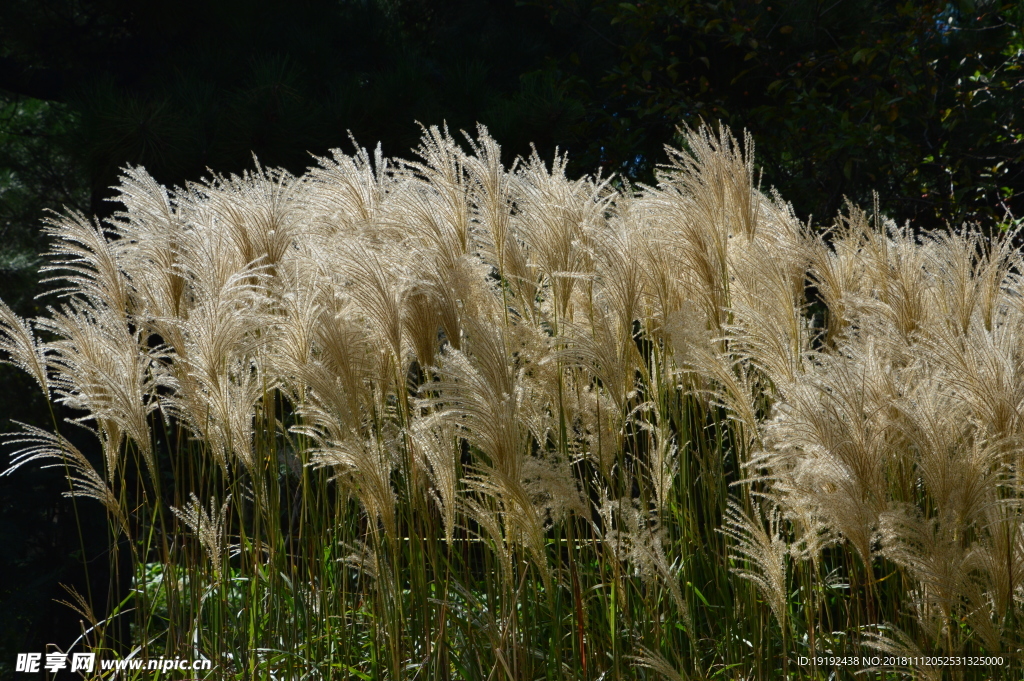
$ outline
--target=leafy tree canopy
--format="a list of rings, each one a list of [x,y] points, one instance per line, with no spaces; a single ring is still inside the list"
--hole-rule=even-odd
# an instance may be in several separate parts
[[[677,124],[713,119],[752,131],[767,182],[776,186],[800,213],[830,220],[846,198],[870,204],[872,191],[879,192],[883,210],[901,220],[912,219],[921,226],[1005,218],[1007,208],[1019,217],[1024,213],[1024,120],[1020,104],[1024,87],[1024,7],[1021,3],[857,0],[752,1],[664,0],[625,3],[614,0],[548,0],[535,3],[547,10],[550,21],[585,37],[586,47],[615,54],[615,63],[602,77],[587,118],[601,144],[591,157],[637,177],[648,177]],[[570,63],[584,58],[573,52]]]

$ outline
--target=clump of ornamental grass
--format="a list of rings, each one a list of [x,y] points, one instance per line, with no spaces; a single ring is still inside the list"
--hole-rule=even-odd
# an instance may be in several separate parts
[[[1020,648],[1024,568],[1020,442],[1023,403],[1021,262],[1012,233],[989,239],[970,229],[922,236],[851,207],[825,234],[800,223],[782,199],[759,188],[751,141],[705,128],[687,131],[685,150],[671,150],[656,187],[634,187],[598,176],[567,178],[565,156],[505,161],[483,127],[461,142],[444,129],[426,128],[414,161],[386,158],[381,151],[333,152],[302,176],[263,167],[167,190],[140,168],[126,168],[116,197],[124,209],[103,223],[75,214],[50,218],[50,274],[58,300],[39,318],[25,321],[0,304],[0,345],[4,359],[29,373],[68,421],[96,435],[95,451],[75,449],[66,437],[29,425],[7,437],[16,448],[8,473],[35,461],[65,467],[71,495],[99,500],[109,517],[111,544],[131,553],[133,585],[117,602],[86,604],[92,625],[75,645],[106,656],[209,658],[211,678],[544,679],[830,678],[836,670],[796,660],[865,649],[907,656],[1012,654]],[[876,674],[933,674],[912,664]]]

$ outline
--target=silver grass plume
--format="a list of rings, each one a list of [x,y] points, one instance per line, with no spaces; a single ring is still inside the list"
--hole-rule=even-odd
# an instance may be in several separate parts
[[[171,507],[172,512],[187,526],[198,539],[210,560],[216,579],[221,580],[225,554],[227,547],[227,512],[231,498],[229,494],[218,510],[215,498],[211,498],[207,510],[193,492],[188,503],[181,508]]]
[[[29,322],[16,315],[6,304],[0,301],[0,350],[10,359],[0,359],[0,362],[10,364],[28,373],[36,382],[48,397],[50,393],[50,385],[47,360],[47,346],[38,341]]]
[[[730,500],[726,510],[722,532],[735,540],[729,551],[738,565],[731,569],[735,574],[753,583],[768,602],[779,623],[785,628],[787,620],[787,557],[790,548],[782,535],[782,518],[779,508],[770,507],[765,514],[767,518],[767,528],[761,518],[762,511],[759,504],[753,504],[752,516],[747,514],[735,500]],[[751,567],[742,567],[743,563]]]
[[[53,460],[41,468],[66,468],[73,489],[62,494],[67,497],[92,498],[101,503],[114,521],[117,529],[128,534],[127,519],[116,495],[103,477],[80,451],[61,435],[48,432],[28,424],[18,423],[23,432],[6,434],[2,437],[7,444],[26,445],[12,454],[10,466],[5,470],[0,475],[10,475],[22,466],[29,463]]]

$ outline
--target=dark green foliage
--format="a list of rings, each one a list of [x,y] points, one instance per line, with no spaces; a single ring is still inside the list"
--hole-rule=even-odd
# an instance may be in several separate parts
[[[548,8],[555,25],[573,27],[584,43],[580,48],[615,55],[616,64],[604,71],[588,112],[589,138],[601,140],[600,149],[588,148],[588,160],[648,181],[663,156],[661,148],[680,123],[720,120],[735,129],[748,128],[755,136],[765,184],[777,187],[802,216],[828,222],[847,198],[867,204],[878,191],[882,208],[899,221],[912,218],[920,227],[1004,219],[1008,208],[1018,217],[1024,213],[1024,129],[1019,102],[1024,82],[1024,11],[1018,3],[881,2],[868,0],[779,2],[710,2],[706,0],[661,0],[637,2],[563,0],[534,3]]]

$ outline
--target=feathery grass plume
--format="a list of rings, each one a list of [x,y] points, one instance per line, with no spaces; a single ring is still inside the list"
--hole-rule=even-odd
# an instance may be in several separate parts
[[[915,455],[913,465],[919,480],[900,480],[899,501],[911,502],[920,490],[913,488],[922,484],[931,498],[932,511],[945,521],[951,521],[965,527],[983,521],[986,508],[995,500],[993,493],[1000,484],[1007,443],[998,439],[986,442],[984,432],[978,432],[977,421],[966,408],[962,397],[949,394],[939,376],[930,380],[923,380],[899,403],[900,417],[896,425]]]
[[[640,649],[640,655],[633,657],[637,665],[644,668],[650,669],[662,677],[670,681],[685,681],[686,677],[677,670],[661,655],[657,652],[641,646]]]
[[[141,167],[129,167],[124,170],[119,186],[117,199],[126,209],[116,213],[112,221],[117,233],[131,247],[126,249],[120,263],[132,285],[130,311],[134,319],[159,334],[165,328],[155,321],[164,317],[174,318],[183,314],[188,290],[187,273],[182,264],[182,234],[186,228],[172,194]]]
[[[417,262],[417,277],[414,285],[418,294],[426,296],[432,311],[425,316],[416,317],[411,314],[419,308],[410,308],[407,324],[410,329],[422,329],[421,333],[425,336],[436,317],[435,333],[439,330],[443,333],[444,342],[456,349],[462,349],[465,333],[465,324],[467,319],[495,317],[499,303],[486,280],[489,268],[474,256],[462,255],[448,265],[434,252],[414,246],[412,253]]]
[[[472,214],[482,228],[481,245],[490,256],[500,278],[515,273],[515,268],[510,270],[508,260],[508,250],[518,245],[512,234],[512,216],[515,198],[515,171],[518,161],[514,161],[507,171],[501,161],[501,148],[489,134],[485,126],[478,124],[476,140],[467,134],[467,141],[473,153],[465,157],[463,161],[470,183],[468,190]]]
[[[489,268],[480,261],[479,254],[483,246],[470,193],[474,186],[465,168],[467,158],[448,131],[432,127],[424,130],[423,142],[416,153],[424,162],[404,164],[410,175],[395,193],[393,219],[402,221],[416,265],[416,279],[420,290],[430,298],[448,342],[461,349],[464,319],[487,314],[496,302],[483,281],[488,275]],[[429,356],[420,360],[421,366],[429,362]],[[420,323],[425,334],[425,323]]]
[[[856,365],[841,358],[821,358],[818,371],[806,381],[790,388],[784,409],[779,409],[778,435],[804,451],[795,476],[830,524],[853,544],[866,564],[871,562],[871,538],[881,513],[890,509],[885,475],[895,453],[887,446],[890,426],[883,408],[892,393],[885,383],[895,370],[869,342],[866,354]]]
[[[1006,620],[1001,617],[992,592],[992,583],[983,578],[968,580],[964,586],[966,602],[970,604],[963,621],[968,625],[987,650],[995,651],[1006,650],[1011,644],[1006,643],[1003,635],[1007,628]]]
[[[182,508],[171,507],[172,512],[181,520],[198,539],[210,560],[217,581],[222,578],[223,561],[227,547],[227,511],[231,498],[229,494],[218,510],[214,497],[210,499],[209,509],[205,508],[193,492],[190,496],[190,501]]]
[[[282,169],[264,169],[254,157],[255,172],[246,171],[241,177],[233,176],[229,179],[215,176],[213,180],[195,188],[207,195],[206,204],[213,214],[213,221],[230,236],[242,263],[259,263],[272,273],[293,243],[299,227],[300,212],[296,196],[299,181]]]
[[[699,355],[705,352],[704,348],[710,346],[714,343],[712,334],[709,330],[707,319],[694,301],[686,299],[682,301],[677,309],[668,315],[665,320],[663,331],[669,350],[673,355],[675,362],[683,369],[694,366]]]
[[[461,454],[461,445],[458,428],[454,422],[436,413],[414,421],[412,432],[412,441],[417,448],[433,487],[431,494],[441,513],[444,525],[445,536],[450,542],[454,537],[454,533],[458,506],[459,474],[458,465]]]
[[[1024,316],[1016,314],[989,330],[980,324],[971,325],[967,336],[955,336],[948,328],[938,327],[927,338],[922,349],[928,359],[944,370],[950,390],[969,406],[973,417],[983,424],[985,437],[994,438],[1024,435],[1024,373],[1018,339],[1020,331],[1024,329]]]
[[[688,152],[665,147],[671,163],[659,171],[657,188],[647,190],[647,200],[655,210],[659,220],[668,220],[674,229],[662,228],[667,237],[666,245],[676,251],[678,260],[694,278],[695,288],[689,297],[701,304],[708,319],[717,327],[726,322],[730,305],[730,238],[742,235],[749,240],[756,234],[761,200],[753,185],[752,142],[748,135],[745,139],[746,156],[729,132],[722,126],[717,139],[707,126],[683,131]]]
[[[37,340],[34,332],[29,322],[16,315],[6,304],[0,301],[0,349],[9,359],[0,359],[0,363],[10,364],[31,375],[48,398],[50,394],[50,383],[48,373],[47,346]]]
[[[549,393],[553,387],[555,394],[549,403],[559,405],[560,413],[566,425],[564,448],[578,460],[587,460],[593,462],[607,479],[611,479],[611,469],[615,462],[619,445],[622,439],[624,420],[626,416],[612,397],[593,380],[593,374],[583,369],[570,367],[560,372],[563,378],[561,400],[557,400],[558,376],[557,372],[548,384]],[[562,434],[560,424],[553,423],[552,433]],[[541,367],[559,367],[553,362],[543,362]]]
[[[464,167],[466,157],[445,126],[443,130],[434,125],[429,128],[421,126],[423,133],[420,146],[414,151],[424,162],[404,162],[404,166],[412,172],[395,196],[400,205],[398,212],[404,229],[425,242],[434,254],[442,271],[454,269],[456,262],[463,256],[477,249],[471,222],[471,206],[469,200],[469,179]]]
[[[1018,225],[990,238],[965,227],[958,230],[927,235],[921,246],[930,262],[929,273],[940,291],[935,300],[949,321],[963,334],[967,334],[977,314],[984,329],[991,332],[1006,313],[1007,291],[1018,289],[1007,287],[1020,272],[1020,253],[1015,246],[1021,232]]]
[[[370,236],[378,233],[384,226],[383,216],[388,196],[395,181],[391,164],[378,143],[372,158],[365,147],[359,147],[352,137],[352,142],[358,151],[352,156],[347,156],[338,149],[331,150],[332,159],[313,157],[320,165],[307,171],[308,186],[301,197],[306,203],[306,209],[310,217],[310,228],[316,230],[321,237],[330,238],[359,235]]]
[[[639,385],[646,380],[649,369],[637,346],[635,330],[647,316],[643,305],[645,301],[644,279],[639,258],[639,245],[645,237],[641,225],[627,218],[619,218],[604,227],[591,227],[588,241],[595,274],[586,294],[581,290],[575,318],[563,320],[557,342],[560,347],[542,362],[557,362],[566,367],[578,367],[588,375],[596,390],[610,398],[616,410],[615,421],[624,427],[631,413],[641,408],[635,402]],[[620,429],[616,446],[620,445],[623,434]],[[602,467],[611,463],[602,459]]]
[[[323,282],[316,268],[307,263],[301,263],[297,258],[278,271],[283,283],[282,292],[277,301],[277,323],[274,329],[274,337],[268,344],[268,350],[271,355],[268,362],[282,378],[292,378],[285,385],[286,389],[295,387],[294,374],[303,371],[313,359],[319,322],[323,311],[321,289]],[[294,398],[301,399],[301,395],[293,394]]]
[[[656,505],[659,512],[664,512],[668,506],[679,469],[680,463],[680,449],[678,445],[676,435],[672,433],[671,424],[667,418],[659,415],[656,422],[653,426],[647,425],[653,436],[653,446],[650,453],[647,467],[652,484]]]
[[[860,255],[866,262],[866,284],[869,288],[863,292],[862,304],[871,310],[880,322],[886,323],[909,343],[922,328],[931,326],[934,306],[930,304],[930,295],[933,284],[926,275],[927,263],[924,252],[908,225],[900,228],[890,221],[876,220],[877,224],[874,229],[864,231]]]
[[[960,653],[960,641],[948,628],[955,627],[962,600],[967,591],[968,569],[968,554],[956,522],[938,518],[922,518],[917,510],[905,506],[882,515],[879,531],[883,555],[909,570],[919,585],[916,606],[919,621],[926,629],[930,629],[935,640],[931,642],[949,654]]]
[[[470,472],[463,478],[467,493],[461,497],[466,516],[479,525],[495,546],[501,547],[508,575],[512,575],[515,548],[523,548],[536,567],[546,590],[552,589],[551,574],[545,550],[543,508],[539,508],[528,486],[522,479],[509,478],[502,469],[489,468]]]
[[[807,247],[808,237],[792,215],[775,206],[774,213],[782,218],[763,226],[752,240],[736,240],[731,258],[732,286],[730,311],[733,318],[728,327],[730,349],[735,353],[749,357],[754,364],[761,367],[774,383],[774,389],[782,390],[804,370],[812,342],[812,334],[805,308],[804,283],[810,258]],[[766,387],[763,392],[770,394],[773,389]]]
[[[617,410],[625,417],[629,410],[631,401],[637,394],[637,374],[646,370],[632,334],[632,322],[624,323],[605,305],[595,303],[589,324],[585,326],[567,322],[562,325],[563,334],[559,339],[565,347],[549,356],[546,361],[562,361],[565,365],[584,369],[588,374],[598,381],[603,390],[612,400]]]
[[[337,294],[325,293],[323,307],[317,322],[313,361],[299,368],[295,375],[299,385],[291,389],[306,397],[296,409],[310,423],[326,429],[335,439],[343,439],[343,433],[361,432],[372,412],[374,400],[371,384],[377,362],[371,343],[351,308],[351,302]]]
[[[590,510],[581,493],[578,481],[573,474],[570,462],[562,459],[547,451],[544,456],[532,456],[527,458],[523,465],[522,482],[525,493],[530,498],[534,508],[543,521],[545,529],[560,525],[571,511],[582,517],[588,517]]]
[[[62,493],[67,497],[91,498],[100,502],[113,520],[115,530],[128,534],[127,519],[117,497],[104,478],[78,449],[62,436],[24,423],[17,422],[23,432],[6,434],[2,437],[5,443],[17,445],[29,445],[12,453],[10,466],[0,475],[9,475],[26,464],[39,461],[56,460],[40,468],[66,468],[72,487],[70,491]]]
[[[643,306],[648,295],[641,254],[642,244],[650,239],[653,235],[641,211],[632,209],[634,201],[627,198],[609,207],[610,219],[590,226],[588,243],[594,267],[594,297],[614,316],[621,327],[616,333],[632,336],[634,323],[649,316]]]
[[[58,339],[49,344],[51,365],[55,372],[51,381],[55,401],[86,413],[76,421],[96,421],[103,440],[107,479],[112,482],[120,466],[122,435],[129,436],[142,455],[152,480],[157,476],[148,416],[159,406],[155,396],[157,386],[163,382],[153,366],[163,353],[142,348],[138,330],[132,331],[123,315],[107,307],[96,307],[77,298],[72,298],[58,309],[49,308],[50,317],[39,321],[40,327],[54,334]]]
[[[436,354],[439,349],[441,336],[440,329],[446,339],[450,337],[444,329],[452,327],[452,320],[445,325],[432,297],[424,290],[413,290],[409,295],[406,302],[407,313],[404,320],[404,330],[407,336],[419,370],[421,374],[436,363]],[[410,392],[418,389],[419,385],[410,385]],[[461,329],[456,337],[459,344],[461,340]]]
[[[682,595],[677,574],[678,566],[669,563],[664,546],[664,528],[658,524],[657,515],[642,507],[639,500],[627,497],[615,499],[604,497],[597,511],[602,525],[597,531],[609,560],[624,563],[632,568],[637,576],[646,584],[660,584],[665,587],[687,626],[692,631],[693,623],[687,604]]]
[[[719,126],[717,139],[709,126],[703,125],[695,130],[690,128],[679,131],[684,137],[687,150],[680,150],[666,147],[670,162],[662,177],[682,184],[696,200],[698,212],[703,219],[724,226],[716,228],[753,238],[758,226],[760,211],[760,198],[758,188],[754,186],[754,142],[749,132],[744,134],[743,149],[725,126]]]
[[[540,326],[544,324],[544,299],[542,295],[543,276],[538,264],[532,258],[524,236],[516,227],[515,214],[510,219],[510,227],[502,253],[503,257],[502,289],[506,314],[520,317],[535,325]],[[514,203],[512,210],[516,211]],[[519,197],[521,193],[513,195]]]
[[[87,598],[80,593],[72,586],[62,584],[61,587],[71,596],[71,601],[59,600],[54,601],[68,607],[84,618],[85,622],[88,622],[91,628],[94,629],[100,628],[101,624]]]
[[[763,448],[752,456],[746,470],[762,473],[751,474],[748,480],[750,484],[763,484],[761,493],[768,498],[769,503],[789,521],[792,535],[789,551],[792,558],[811,561],[817,569],[824,549],[842,540],[832,517],[827,513],[829,504],[845,478],[841,467],[833,466],[823,449],[793,436],[792,409],[788,402],[782,400],[773,407],[774,417],[763,425]]]
[[[513,317],[503,328],[509,353],[507,361],[516,372],[522,388],[530,398],[524,401],[520,419],[531,434],[540,450],[548,450],[561,444],[560,417],[572,422],[569,408],[565,406],[567,392],[573,384],[572,370],[552,360],[560,339],[549,334],[546,328],[536,326]]]
[[[204,392],[203,397],[207,400],[206,413],[210,417],[210,426],[206,433],[207,441],[216,452],[223,452],[222,457],[233,456],[248,472],[253,473],[257,466],[257,461],[254,443],[254,420],[264,395],[275,390],[275,380],[263,371],[259,362],[249,358],[239,358],[218,382],[216,391]]]
[[[868,646],[883,653],[895,656],[908,662],[898,666],[902,669],[907,669],[917,679],[924,681],[943,681],[943,667],[923,664],[926,653],[917,645],[912,636],[901,630],[890,627],[878,627],[876,631],[866,633],[865,639]]]
[[[396,537],[396,518],[395,509],[397,498],[390,479],[396,464],[392,452],[396,438],[395,434],[385,435],[386,439],[379,439],[374,433],[365,438],[354,435],[342,440],[321,438],[319,447],[312,452],[311,463],[317,467],[329,467],[334,471],[336,479],[355,493],[372,521],[368,527],[375,538],[382,536],[389,539]]]
[[[674,357],[684,371],[694,373],[703,380],[696,390],[715,405],[725,408],[730,417],[741,429],[740,436],[747,446],[760,438],[757,404],[762,386],[747,356],[730,353],[721,349],[726,336],[714,338],[697,320],[696,324],[681,311],[670,319],[667,328],[672,345]],[[693,310],[687,304],[683,310]]]
[[[526,394],[522,379],[522,370],[507,362],[510,355],[506,334],[500,325],[473,320],[468,327],[467,352],[449,350],[445,352],[437,369],[439,380],[430,385],[430,390],[438,395],[432,405],[469,433],[470,444],[476,446],[487,458],[486,466],[501,472],[502,479],[517,484],[521,479],[522,465],[531,440],[531,434],[521,418],[525,403],[532,397]]]
[[[357,541],[353,544],[341,543],[341,548],[348,553],[337,560],[358,570],[359,574],[373,580],[378,580],[377,568],[379,564],[376,551],[364,541]]]
[[[1016,504],[996,503],[985,509],[984,531],[970,548],[965,567],[971,576],[968,601],[974,609],[968,615],[971,625],[983,638],[988,649],[995,651],[1007,649],[1004,637],[1012,632],[1010,628],[1017,618],[1019,594],[1024,578],[1024,537]]]
[[[830,229],[823,236],[832,235],[831,245],[821,238],[807,240],[807,250],[809,259],[808,278],[814,285],[820,298],[827,308],[827,313],[824,347],[834,348],[839,339],[843,338],[855,308],[855,297],[864,289],[865,262],[859,255],[861,234],[870,229],[864,212],[849,204],[847,216],[840,215]]]
[[[179,268],[187,282],[186,305],[176,314],[164,310],[155,320],[160,323],[158,329],[172,347],[181,361],[193,363],[192,370],[200,372],[209,380],[221,373],[233,356],[251,351],[266,320],[268,297],[265,285],[269,275],[258,263],[244,262],[237,257],[227,237],[201,206],[193,206],[186,204],[192,227],[181,232],[181,263]],[[189,195],[188,202],[202,201],[201,197]]]
[[[251,441],[251,415],[266,386],[264,379],[269,377],[254,360],[258,346],[268,340],[268,334],[261,335],[260,323],[266,316],[243,305],[247,301],[253,301],[251,284],[244,281],[246,274],[241,273],[231,280],[221,300],[203,300],[193,307],[186,318],[178,321],[180,347],[175,347],[174,360],[167,371],[175,391],[162,399],[165,409],[176,417],[196,435],[211,444],[211,453],[226,472],[232,451],[248,467],[252,466]],[[231,288],[241,294],[234,298],[230,297]]]
[[[508,336],[500,325],[472,320],[467,325],[466,353],[451,349],[445,352],[437,369],[438,380],[428,387],[438,396],[429,402],[438,412],[437,418],[446,420],[463,430],[470,446],[478,449],[485,458],[473,464],[465,480],[470,496],[464,499],[464,507],[498,545],[524,545],[536,563],[543,579],[548,577],[544,546],[543,517],[524,484],[530,446],[534,439],[524,414],[528,402],[533,398],[523,380],[524,366],[508,362],[512,355]],[[495,512],[487,499],[492,499],[498,508]]]
[[[50,251],[46,254],[52,263],[41,268],[39,272],[54,272],[59,273],[43,281],[63,282],[67,285],[50,293],[74,294],[93,303],[123,313],[128,307],[130,281],[126,279],[121,263],[129,244],[119,238],[112,241],[107,237],[107,231],[98,222],[93,223],[80,213],[71,213],[44,220],[45,232],[52,238]],[[112,230],[112,236],[119,237],[118,231]]]
[[[1000,649],[996,589],[1004,589],[999,608],[1007,608],[1005,570],[987,555],[994,545],[987,518],[994,508],[1008,508],[1004,496],[1017,486],[1004,477],[1019,418],[1015,355],[1008,340],[1019,327],[1010,306],[995,297],[991,329],[979,308],[980,286],[1008,292],[1009,255],[986,255],[978,235],[964,234],[916,239],[906,230],[870,228],[862,212],[852,211],[828,245],[815,245],[810,270],[835,318],[841,315],[843,324],[776,406],[771,438],[777,445],[776,454],[764,454],[757,465],[768,461],[770,494],[785,510],[785,516],[810,529],[824,521],[823,538],[835,531],[852,543],[866,565],[881,556],[897,565],[909,585],[900,597],[910,614],[901,624],[917,632],[919,648],[960,652],[967,643],[961,623],[970,621],[990,649]],[[1000,550],[1012,563],[1015,551],[1004,541]],[[1001,285],[982,284],[986,277],[1001,277]],[[800,554],[815,560],[811,546]]]
[[[404,264],[393,248],[379,250],[371,249],[356,240],[340,246],[335,255],[337,263],[349,278],[345,289],[353,303],[357,307],[368,330],[380,342],[382,364],[379,375],[386,381],[396,381],[396,374],[405,363],[405,337],[403,333],[403,319],[409,291],[409,284],[404,271]]]
[[[587,243],[589,229],[602,221],[605,210],[613,199],[608,179],[586,177],[572,182],[564,175],[568,157],[556,155],[549,171],[535,151],[530,159],[517,170],[519,192],[515,225],[516,232],[527,246],[527,259],[534,263],[551,292],[549,302],[555,331],[560,320],[569,318],[569,304],[580,277],[591,275],[593,269]]]
[[[767,529],[761,519],[762,510],[759,504],[753,503],[752,516],[747,515],[738,503],[731,499],[726,510],[722,532],[736,541],[730,548],[733,559],[748,564],[750,568],[733,566],[732,571],[739,576],[754,583],[767,601],[781,626],[785,629],[787,622],[787,566],[786,559],[790,549],[782,534],[782,520],[781,511],[773,506],[765,512],[768,524]]]
[[[657,189],[648,190],[647,199],[656,215],[655,219],[666,223],[658,229],[663,236],[664,247],[673,253],[673,271],[685,272],[689,280],[684,299],[697,303],[703,315],[715,329],[719,329],[726,321],[727,310],[729,306],[729,278],[728,267],[729,237],[720,224],[701,222],[695,211],[695,199],[687,194],[684,187],[668,181],[660,182]]]
[[[967,334],[983,293],[977,277],[987,264],[982,258],[981,235],[962,229],[943,234],[931,236],[923,245],[927,246],[925,251],[930,271],[938,286],[935,302],[939,305],[947,324],[951,324],[960,334]]]
[[[224,224],[220,214],[228,209],[221,204],[241,203],[245,199],[230,188],[222,189],[218,184],[211,182],[204,185],[190,185],[176,193],[175,200],[180,218],[187,227],[181,231],[180,251],[182,260],[179,267],[187,276],[189,286],[188,301],[195,304],[246,303],[257,309],[270,275],[267,264],[258,257],[247,259],[243,251]]]
[[[646,237],[640,241],[637,257],[641,259],[640,270],[645,278],[644,289],[647,294],[647,303],[652,309],[646,320],[646,331],[652,338],[665,345],[669,345],[666,328],[670,318],[676,315],[688,302],[692,305],[689,277],[690,273],[680,267],[670,248],[665,247],[664,240],[665,236],[660,228],[665,225],[650,225],[645,232]],[[631,213],[637,209],[630,208]]]

